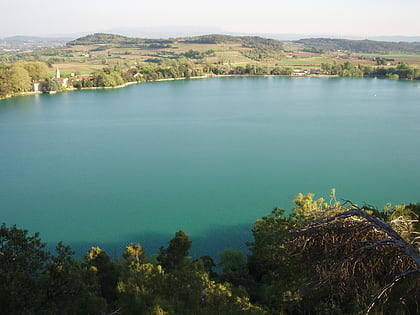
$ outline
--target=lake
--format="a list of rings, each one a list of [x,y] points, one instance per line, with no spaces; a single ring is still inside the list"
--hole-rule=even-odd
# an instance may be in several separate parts
[[[52,245],[60,241],[70,245],[82,254],[91,246],[102,246],[112,255],[118,255],[130,242],[139,242],[145,246],[149,254],[155,253],[171,239],[176,231],[184,229],[193,241],[192,255],[215,254],[225,248],[246,249],[244,242],[252,240],[251,228],[254,221],[267,214],[276,206],[290,209],[295,194],[313,192],[319,197],[328,197],[331,188],[337,188],[337,198],[349,199],[361,205],[370,204],[381,208],[388,202],[395,204],[420,201],[420,82],[372,79],[258,77],[228,77],[138,84],[121,89],[77,91],[0,100],[0,205],[1,221],[40,233],[42,240]]]

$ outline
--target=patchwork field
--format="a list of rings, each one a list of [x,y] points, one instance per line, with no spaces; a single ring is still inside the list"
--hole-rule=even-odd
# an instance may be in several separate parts
[[[348,41],[342,40],[341,45],[353,50],[338,49],[337,40],[319,39],[302,40],[293,42],[285,42],[257,37],[239,37],[223,35],[209,35],[190,38],[162,39],[141,39],[109,34],[94,34],[72,41],[61,47],[7,54],[3,51],[1,57],[5,63],[18,59],[46,61],[49,65],[52,72],[58,67],[63,75],[76,74],[91,74],[105,67],[117,67],[123,70],[127,70],[143,64],[169,64],[173,60],[183,60],[193,64],[199,69],[209,64],[221,66],[225,65],[230,67],[250,65],[260,65],[271,69],[275,67],[286,67],[309,70],[313,68],[320,68],[323,63],[336,63],[343,64],[347,62],[362,66],[370,65],[374,67],[387,66],[396,66],[401,63],[406,63],[420,70],[420,50],[418,43],[405,43],[397,53],[395,43],[364,41]],[[363,51],[370,50],[378,49],[378,53],[367,53]],[[390,53],[382,53],[389,45]],[[386,62],[379,63],[377,59],[382,59]],[[356,51],[360,45],[360,52]]]

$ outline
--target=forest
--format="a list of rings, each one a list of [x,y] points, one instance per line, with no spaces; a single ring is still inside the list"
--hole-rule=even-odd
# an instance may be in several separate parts
[[[316,48],[319,52],[343,50],[358,53],[366,53],[387,54],[391,53],[408,54],[420,54],[420,42],[390,42],[384,41],[362,40],[331,39],[329,38],[310,38],[308,39],[302,39],[294,42],[305,45],[306,48]]]
[[[32,235],[26,230],[2,224],[0,230],[0,308],[2,314],[254,314],[419,314],[420,282],[420,226],[419,222],[420,204],[394,205],[387,204],[381,211],[370,206],[360,207],[348,201],[337,202],[334,188],[327,201],[312,194],[297,194],[293,208],[289,210],[274,208],[270,214],[256,221],[253,227],[253,240],[248,243],[249,251],[245,253],[227,248],[217,258],[208,256],[193,258],[188,255],[193,242],[185,231],[178,231],[166,246],[162,246],[157,254],[147,256],[140,242],[126,245],[121,256],[113,259],[101,248],[93,247],[82,257],[76,257],[70,247],[61,243],[57,244],[55,253],[49,253],[38,232]]]

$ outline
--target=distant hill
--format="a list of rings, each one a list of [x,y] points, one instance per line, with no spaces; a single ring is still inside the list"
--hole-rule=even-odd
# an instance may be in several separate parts
[[[393,53],[408,54],[420,54],[420,42],[391,42],[383,41],[361,40],[333,39],[327,38],[310,38],[298,40],[292,42],[304,45],[305,49],[314,51],[314,52],[341,51],[347,51],[357,53],[364,53],[387,54]]]
[[[128,37],[120,35],[113,34],[99,33],[88,35],[74,40],[67,43],[67,45],[73,46],[74,45],[81,45],[104,44],[114,44],[119,45],[123,44],[134,45],[143,43],[146,41],[145,39]]]
[[[153,39],[135,38],[112,34],[96,33],[97,34],[88,35],[69,42],[67,44],[68,46],[83,45],[103,45],[109,48],[112,46],[119,47],[168,48],[172,44],[178,42],[190,44],[211,44],[238,43],[245,47],[253,49],[255,54],[256,50],[260,54],[267,54],[269,50],[270,53],[283,51],[283,44],[281,41],[273,39],[269,39],[256,36],[236,36],[215,34],[199,36],[170,39]]]
[[[283,50],[284,45],[282,41],[258,36],[239,36],[216,34],[189,37],[165,39],[151,39],[130,37],[119,35],[103,33],[94,33],[66,43],[70,46],[77,45],[113,45],[121,47],[129,47],[154,44],[159,45],[169,45],[176,42],[181,42],[191,44],[219,44],[238,43],[250,48],[267,49],[278,51]],[[302,45],[304,50],[312,52],[321,53],[333,51],[346,51],[356,53],[389,54],[420,54],[420,42],[392,42],[384,41],[362,40],[336,39],[326,38],[309,38],[292,41],[291,42]]]
[[[7,49],[35,49],[57,47],[62,46],[66,44],[71,38],[59,37],[46,37],[24,36],[15,36],[11,37],[0,39],[0,48]]]
[[[264,46],[268,46],[274,49],[279,49],[279,50],[283,49],[283,44],[281,41],[273,39],[265,38],[258,36],[237,36],[227,35],[213,34],[211,35],[207,35],[191,37],[183,40],[183,42],[189,43],[208,44],[236,43],[241,43],[245,46],[254,48],[259,45]]]
[[[99,44],[132,45],[147,43],[154,43],[152,42],[160,43],[164,42],[169,43],[177,41],[186,43],[209,44],[234,43],[242,43],[250,45],[256,45],[258,44],[268,46],[275,48],[281,49],[283,45],[281,41],[273,39],[269,39],[256,36],[236,36],[215,34],[189,37],[184,37],[173,39],[151,39],[128,37],[120,35],[101,33],[97,33],[88,35],[66,43],[69,45],[86,45]]]

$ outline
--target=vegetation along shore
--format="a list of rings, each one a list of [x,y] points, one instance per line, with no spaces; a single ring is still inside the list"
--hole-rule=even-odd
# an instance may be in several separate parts
[[[18,49],[14,51],[0,49],[0,98],[37,93],[53,93],[57,91],[78,89],[123,87],[130,84],[151,81],[231,75],[240,76],[311,76],[374,77],[415,80],[420,79],[420,43],[403,43],[325,39],[309,39],[285,42],[267,38],[244,36],[210,35],[171,39],[151,39],[133,38],[110,34],[93,34],[69,42],[61,47],[28,50]]]
[[[188,257],[193,242],[185,231],[177,231],[166,247],[162,246],[157,254],[147,256],[140,243],[127,244],[121,257],[113,259],[100,247],[92,247],[82,259],[73,257],[71,247],[58,243],[55,255],[48,252],[38,233],[31,236],[28,231],[3,224],[0,228],[0,305],[3,314],[225,314],[418,314],[420,261],[419,240],[420,227],[419,222],[420,204],[393,206],[388,205],[382,210],[354,205],[348,201],[339,203],[332,189],[328,203],[323,199],[315,199],[313,194],[298,194],[290,211],[276,208],[268,215],[256,221],[253,227],[253,241],[248,243],[249,251],[247,257],[243,252],[227,249],[220,253],[216,264],[213,257],[207,256],[196,258]]]

